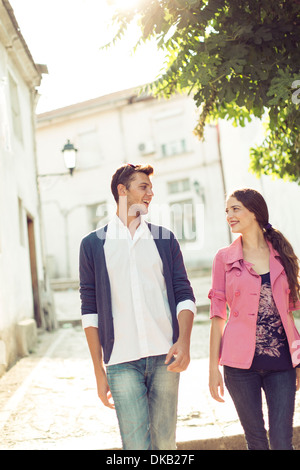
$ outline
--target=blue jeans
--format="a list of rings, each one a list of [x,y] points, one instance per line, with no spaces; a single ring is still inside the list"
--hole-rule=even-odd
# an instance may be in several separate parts
[[[269,429],[269,435],[270,445],[272,450],[292,450],[293,425],[293,421],[296,387],[296,373],[295,369],[283,371],[268,371],[240,369],[224,366],[224,374],[225,384],[233,400],[242,426],[244,430],[248,448],[250,450],[268,450],[269,446],[266,429],[265,428],[262,407],[262,389],[264,390],[268,409]]]
[[[107,378],[114,402],[116,411],[124,450],[169,450],[176,449],[176,432],[179,374],[167,370],[167,366],[164,362],[166,355],[143,358],[135,361],[107,366]]]

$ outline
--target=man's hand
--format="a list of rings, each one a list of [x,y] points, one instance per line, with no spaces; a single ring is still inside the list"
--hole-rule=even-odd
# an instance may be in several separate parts
[[[190,362],[190,355],[189,351],[190,347],[189,344],[185,344],[179,340],[170,348],[165,361],[165,364],[169,364],[173,356],[175,359],[166,369],[172,372],[181,372],[187,369]]]
[[[168,367],[167,369],[172,372],[181,372],[187,369],[190,362],[190,341],[192,328],[193,324],[194,316],[193,312],[189,310],[183,310],[178,313],[179,333],[179,337],[177,341],[170,349],[166,357],[165,364],[169,364],[173,356],[175,359]]]
[[[98,333],[98,328],[94,327],[88,327],[84,329],[86,336],[87,340],[93,363],[97,386],[98,395],[104,405],[112,409],[115,408],[113,403],[111,394],[108,383],[105,369],[102,358],[102,349],[99,338]]]
[[[108,384],[106,374],[104,370],[102,370],[96,373],[97,388],[98,394],[98,395],[103,404],[107,407],[113,409],[115,409],[114,402],[113,404],[111,392]]]
[[[300,387],[300,368],[296,368],[296,391],[299,391]]]

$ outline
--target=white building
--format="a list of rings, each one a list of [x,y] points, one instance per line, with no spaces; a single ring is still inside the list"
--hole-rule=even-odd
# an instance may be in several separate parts
[[[136,94],[136,90],[126,90],[38,115],[37,134],[38,164],[41,180],[41,193],[46,235],[46,247],[49,271],[52,278],[72,279],[78,284],[78,250],[82,237],[97,226],[105,223],[115,211],[115,203],[110,191],[111,175],[124,162],[153,164],[155,172],[153,179],[154,198],[151,204],[149,218],[152,222],[162,224],[174,230],[181,244],[186,264],[193,278],[210,269],[213,257],[217,250],[231,242],[231,236],[225,220],[225,192],[234,187],[254,187],[261,191],[266,198],[270,208],[271,222],[285,233],[300,254],[300,223],[295,215],[296,199],[300,203],[299,186],[265,177],[258,179],[248,172],[250,147],[261,138],[261,123],[255,122],[245,129],[233,128],[229,123],[223,122],[216,126],[207,125],[205,142],[200,142],[193,133],[197,118],[197,111],[192,98],[184,95],[178,95],[166,100]],[[66,174],[61,150],[68,139],[77,149],[77,164],[72,176]]]
[[[45,266],[43,255],[41,233],[40,203],[37,185],[35,138],[35,108],[37,97],[37,88],[41,81],[41,68],[35,64],[20,31],[12,9],[8,1],[2,0],[0,4],[0,215],[0,375],[21,355],[27,354],[34,343],[36,334],[36,327],[49,326],[52,307],[46,298],[48,294],[45,290]]]
[[[125,162],[153,164],[155,173],[153,180],[155,196],[151,205],[150,220],[174,228],[182,246],[188,266],[202,266],[209,262],[217,246],[227,241],[227,227],[219,228],[214,215],[207,209],[207,202],[216,197],[221,201],[224,193],[221,176],[215,127],[207,127],[207,142],[201,144],[192,134],[196,116],[193,100],[179,95],[166,102],[143,96],[138,97],[132,89],[38,115],[37,140],[39,173],[46,176],[41,178],[41,190],[44,219],[46,230],[46,246],[53,277],[78,279],[78,247],[82,237],[112,215],[116,208],[110,189],[111,177],[115,170]],[[65,169],[61,150],[68,138],[78,150],[76,168],[72,176],[61,176]],[[222,217],[223,211],[222,205],[216,211]]]

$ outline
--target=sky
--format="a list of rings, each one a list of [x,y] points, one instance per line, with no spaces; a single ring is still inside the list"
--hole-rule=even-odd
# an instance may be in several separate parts
[[[113,7],[108,0],[9,0],[13,9],[22,34],[36,63],[47,65],[49,74],[43,76],[42,83],[39,89],[40,96],[37,108],[37,113],[41,113],[125,89],[141,85],[152,81],[159,75],[164,63],[163,53],[158,51],[154,42],[149,42],[141,46],[133,54],[133,47],[136,43],[139,36],[139,31],[136,24],[131,26],[126,37],[107,50],[100,50],[103,46],[112,40],[117,27],[112,23]],[[113,0],[123,7],[132,5],[137,0]]]

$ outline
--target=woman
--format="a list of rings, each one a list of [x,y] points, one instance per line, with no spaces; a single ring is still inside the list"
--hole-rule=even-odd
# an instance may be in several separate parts
[[[212,275],[212,288],[208,294],[211,301],[210,371],[209,384],[212,397],[218,401],[223,402],[224,389],[222,376],[218,365],[224,365],[224,381],[234,403],[245,433],[248,449],[255,450],[267,450],[269,446],[263,417],[261,389],[265,391],[269,418],[269,436],[271,449],[292,449],[293,420],[295,395],[300,383],[300,369],[296,367],[300,362],[300,336],[295,326],[291,311],[300,309],[299,294],[299,269],[298,260],[290,244],[280,232],[271,226],[266,202],[260,193],[252,189],[236,190],[228,199],[226,208],[227,220],[232,232],[242,234],[230,246],[219,250],[214,259]],[[228,321],[225,328],[227,317],[227,304],[230,310]]]

